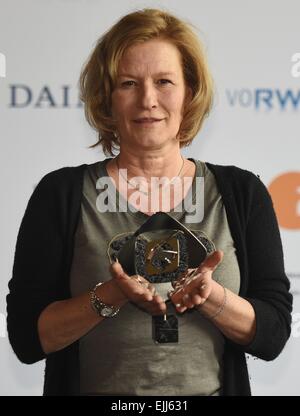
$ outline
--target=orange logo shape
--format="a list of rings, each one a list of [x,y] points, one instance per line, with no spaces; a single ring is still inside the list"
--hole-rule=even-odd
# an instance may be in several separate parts
[[[300,229],[300,172],[287,172],[275,178],[271,183],[268,188],[272,198],[278,221],[280,226],[287,229]]]

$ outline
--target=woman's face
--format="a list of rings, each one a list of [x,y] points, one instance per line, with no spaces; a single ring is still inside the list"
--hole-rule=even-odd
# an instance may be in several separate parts
[[[117,121],[117,129],[120,136],[121,145],[144,149],[159,149],[170,143],[176,143],[175,139],[181,123],[186,90],[179,50],[172,44],[165,40],[152,40],[129,47],[125,52],[119,64],[117,82],[112,95],[112,113]]]

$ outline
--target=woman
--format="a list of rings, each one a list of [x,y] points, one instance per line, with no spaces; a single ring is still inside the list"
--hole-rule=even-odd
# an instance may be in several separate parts
[[[271,199],[262,182],[250,172],[231,166],[219,166],[181,157],[180,149],[190,144],[212,106],[212,82],[201,45],[189,26],[177,18],[159,10],[147,9],[126,15],[101,38],[87,62],[81,75],[81,93],[88,122],[99,132],[99,143],[107,155],[114,156],[114,150],[119,150],[118,156],[90,165],[60,169],[45,176],[35,190],[30,200],[19,232],[12,279],[9,284],[10,292],[7,298],[9,338],[14,350],[21,361],[31,363],[46,358],[44,394],[152,395],[251,395],[245,353],[249,353],[265,360],[275,359],[283,348],[290,334],[292,298],[289,292],[289,282],[284,272],[281,241]],[[142,276],[128,276],[118,261],[118,251],[139,227],[157,211],[164,211],[195,232],[204,232],[218,249],[209,256],[190,275],[190,270],[181,275],[176,284],[164,283],[162,290],[168,293],[168,299]],[[179,342],[155,343],[151,337],[151,319],[163,316],[176,319]],[[188,220],[188,208],[175,209],[190,196],[201,204],[195,180],[200,177],[204,177],[204,216],[190,224]],[[105,198],[114,201],[115,210],[105,211],[100,203],[102,193],[107,191],[107,178],[113,185]],[[153,177],[166,179],[161,185],[152,182]],[[156,207],[149,203],[155,193]]]

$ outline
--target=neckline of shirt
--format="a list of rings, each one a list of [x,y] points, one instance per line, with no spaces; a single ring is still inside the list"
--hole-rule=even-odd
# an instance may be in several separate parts
[[[150,218],[150,215],[138,210],[132,205],[128,201],[118,190],[114,184],[107,170],[106,165],[112,158],[108,158],[96,163],[97,169],[97,176],[105,176],[110,179],[112,183],[112,187],[108,189],[108,195],[113,188],[116,196],[116,203],[118,211],[120,207],[119,201],[123,207],[128,207],[127,211],[123,213],[127,214],[127,213],[134,217],[138,222],[142,224],[146,220]],[[193,158],[186,158],[191,161],[196,165],[196,169],[195,174],[193,178],[192,185],[184,199],[167,213],[179,221],[187,211],[187,207],[191,205],[186,206],[186,202],[192,189],[192,203],[195,204],[196,198],[196,178],[199,177],[204,176],[204,167],[202,167],[202,162]],[[182,210],[178,212],[176,210],[181,204],[183,205]]]

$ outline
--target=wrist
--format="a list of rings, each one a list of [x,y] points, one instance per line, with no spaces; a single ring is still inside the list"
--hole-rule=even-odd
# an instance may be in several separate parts
[[[203,304],[197,306],[197,310],[207,318],[212,319],[218,318],[216,317],[221,314],[226,306],[227,300],[227,293],[226,288],[222,285],[213,280],[212,283],[212,289],[210,294]]]
[[[114,307],[119,308],[125,305],[128,301],[128,300],[121,291],[116,284],[113,279],[105,282],[101,285],[95,291],[97,295],[104,303]]]

